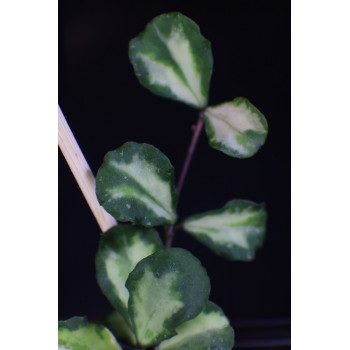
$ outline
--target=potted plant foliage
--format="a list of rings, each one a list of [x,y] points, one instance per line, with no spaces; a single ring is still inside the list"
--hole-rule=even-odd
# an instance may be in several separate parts
[[[165,350],[194,349],[231,349],[234,345],[234,325],[230,321],[232,313],[226,314],[225,305],[219,305],[219,294],[224,294],[236,304],[232,287],[236,281],[238,290],[245,282],[234,278],[235,269],[247,270],[246,266],[253,263],[268,233],[269,200],[259,197],[268,190],[254,192],[263,182],[270,170],[264,166],[264,155],[254,163],[243,164],[265,150],[258,152],[267,140],[270,122],[263,103],[256,104],[250,96],[234,95],[227,99],[228,91],[222,92],[223,99],[210,104],[214,76],[222,67],[216,68],[214,45],[206,38],[196,22],[181,12],[173,11],[156,16],[128,41],[129,80],[134,79],[133,88],[140,83],[137,92],[146,96],[139,100],[136,95],[124,94],[120,86],[114,101],[124,100],[123,108],[117,114],[122,123],[108,124],[109,117],[95,117],[96,132],[107,129],[100,139],[109,139],[103,146],[105,156],[98,161],[94,156],[92,162],[96,180],[81,150],[59,108],[59,141],[61,149],[99,225],[102,235],[83,239],[84,233],[73,238],[71,242],[94,257],[84,268],[78,254],[68,258],[73,270],[77,267],[92,271],[88,275],[96,276],[94,292],[86,292],[79,302],[94,305],[92,314],[79,312],[59,320],[59,347],[63,349],[154,349]],[[161,110],[154,119],[151,112],[153,100]],[[214,282],[221,278],[221,290],[213,295]],[[82,222],[74,216],[69,221],[77,230]],[[94,142],[90,142],[90,153],[94,155]],[[201,163],[194,165],[194,154]],[[59,242],[64,246],[68,243],[66,238]],[[128,70],[123,66],[118,66],[119,71]],[[157,130],[151,136],[147,130]],[[216,85],[215,100],[219,94]],[[234,45],[239,48],[239,39]],[[157,133],[155,141],[150,140]]]

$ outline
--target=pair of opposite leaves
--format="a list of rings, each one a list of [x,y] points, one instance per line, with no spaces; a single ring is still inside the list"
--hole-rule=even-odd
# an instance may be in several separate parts
[[[233,157],[246,158],[254,155],[265,141],[268,129],[266,119],[247,99],[239,97],[232,102],[224,103],[215,107],[207,107],[208,95],[213,62],[210,42],[202,36],[196,23],[179,13],[169,13],[157,17],[147,25],[144,31],[130,41],[129,55],[139,82],[155,94],[183,102],[202,110],[210,145]],[[97,175],[96,192],[100,204],[119,221],[132,223],[145,226],[153,226],[171,224],[176,221],[176,213],[175,209],[176,197],[173,168],[167,157],[157,149],[151,145],[128,142],[120,148],[107,154]],[[194,216],[184,222],[183,228],[218,254],[229,259],[250,260],[254,258],[255,251],[262,243],[265,231],[266,213],[263,205],[243,200],[234,200],[229,202],[221,209]]]
[[[233,157],[246,158],[253,156],[264,143],[268,132],[268,127],[265,116],[245,98],[239,97],[230,102],[223,103],[217,106],[208,106],[209,86],[212,72],[213,60],[210,42],[201,35],[198,25],[190,19],[180,13],[174,12],[156,17],[148,24],[143,32],[129,42],[129,56],[140,83],[155,94],[185,103],[201,111],[205,121],[205,127],[211,146]]]

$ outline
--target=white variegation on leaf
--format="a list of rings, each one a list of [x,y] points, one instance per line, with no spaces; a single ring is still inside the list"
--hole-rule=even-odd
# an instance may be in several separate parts
[[[58,350],[90,350],[92,349],[97,350],[123,350],[121,348],[112,334],[107,328],[100,324],[97,324],[89,321],[84,317],[73,317],[65,321],[58,321]]]
[[[176,218],[175,207],[175,203],[177,195],[174,183],[174,170],[168,158],[156,148],[148,144],[141,144],[134,142],[128,142],[114,151],[108,152],[104,159],[104,162],[98,171],[96,178],[96,192],[98,200],[105,210],[115,217],[118,221],[125,222],[129,221],[135,224],[146,226],[152,226],[170,224],[175,222]]]
[[[164,248],[158,234],[154,229],[141,227],[129,226],[121,224],[110,229],[101,237],[96,259],[96,275],[99,286],[107,298],[116,310],[128,321],[128,305],[129,293],[125,286],[125,283],[130,273],[139,261],[160,249]]]
[[[205,128],[209,139],[209,143],[212,147],[221,151],[230,156],[238,158],[247,158],[253,156],[265,142],[268,131],[267,121],[261,112],[249,102],[246,98],[239,97],[231,101],[213,107],[209,107],[204,110]]]
[[[211,302],[208,302],[205,308],[198,316],[191,320],[185,322],[176,328],[177,335],[169,339],[162,342],[157,348],[157,350],[218,350],[231,350],[234,344],[234,332],[222,310],[218,306]]]
[[[197,316],[203,309],[207,302],[210,289],[209,279],[205,270],[197,259],[186,250],[178,248],[172,248],[167,250],[160,250],[139,262],[129,276],[126,286],[130,293],[129,302],[129,314],[138,342],[144,346],[154,345],[176,334],[175,328],[184,322]]]
[[[190,105],[196,108],[204,108],[207,104],[209,85],[212,69],[213,62],[210,42],[201,35],[197,24],[187,17],[179,13],[175,12],[161,15],[155,18],[146,26],[145,30],[129,42],[129,55],[130,59],[140,83],[154,93],[158,95],[180,101]]]
[[[267,215],[264,204],[258,204],[250,201],[237,199],[229,202],[221,209],[215,210],[192,216],[185,220],[182,227],[193,236],[212,250],[219,255],[231,260],[239,260],[248,261],[254,259],[256,250],[262,245],[265,236]]]

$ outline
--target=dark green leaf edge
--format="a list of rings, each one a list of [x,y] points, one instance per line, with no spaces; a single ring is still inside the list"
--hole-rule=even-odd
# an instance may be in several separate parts
[[[184,274],[186,278],[181,278],[181,283],[179,283],[171,289],[176,293],[180,292],[181,296],[184,301],[184,306],[173,315],[170,320],[165,321],[163,325],[163,333],[155,337],[152,344],[141,344],[147,346],[159,344],[161,341],[173,336],[176,334],[175,328],[182,323],[195,317],[201,312],[207,303],[210,291],[210,282],[206,271],[199,260],[186,250],[181,248],[172,248],[165,250],[161,250],[140,261],[135,268],[130,274],[125,286],[129,291],[130,295],[129,300],[129,315],[133,325],[134,333],[137,334],[134,321],[135,312],[133,305],[134,295],[138,293],[138,281],[141,280],[146,270],[151,269],[151,272],[160,279],[170,271]]]
[[[191,216],[185,220],[182,224],[183,229],[198,241],[207,247],[219,256],[231,261],[235,260],[246,261],[251,261],[255,259],[257,250],[262,247],[266,234],[266,229],[267,215],[265,203],[258,204],[251,201],[239,199],[235,199],[226,203],[222,208],[205,212]],[[259,208],[260,216],[257,218],[255,223],[264,227],[262,234],[258,236],[248,237],[248,241],[251,249],[246,249],[242,247],[235,246],[228,248],[224,245],[219,245],[213,241],[210,237],[202,235],[193,234],[185,229],[184,225],[186,221],[196,220],[209,215],[214,215],[222,213],[231,208],[233,213],[236,205],[240,206],[248,205]]]
[[[237,151],[233,149],[228,147],[223,143],[215,140],[215,130],[211,122],[209,117],[205,115],[205,111],[204,109],[203,117],[205,121],[205,129],[208,139],[209,145],[213,148],[222,152],[229,156],[236,158],[243,159],[249,158],[255,155],[264,144],[265,144],[269,129],[267,121],[265,117],[247,98],[241,97],[236,97],[232,102],[233,105],[238,106],[244,104],[248,110],[249,110],[258,117],[266,131],[267,132],[263,134],[252,130],[247,130],[242,137],[247,138],[251,142],[250,151],[248,155],[243,155]],[[206,108],[214,108],[225,104],[228,102],[226,102],[213,106],[209,106]]]
[[[125,251],[118,249],[126,244],[132,244],[132,239],[139,234],[140,230],[144,230],[143,241],[152,245],[157,249],[163,249],[164,246],[157,232],[153,228],[138,227],[120,224],[106,231],[103,236],[101,236],[95,260],[96,272],[96,279],[101,290],[111,304],[122,316],[126,322],[130,323],[127,307],[126,309],[123,303],[114,292],[114,285],[108,278],[105,262],[106,257],[105,248],[114,248],[115,251],[125,255]]]
[[[223,311],[219,306],[209,300],[199,316],[193,319],[185,322],[176,328],[178,334],[171,338],[159,344],[156,350],[200,350],[204,349],[209,350],[231,350],[234,345],[234,339],[235,333]],[[183,337],[182,328],[194,323],[195,322],[201,322],[197,319],[204,314],[210,314],[212,313],[219,314],[227,320],[227,325],[221,329],[214,326],[212,330],[204,329],[205,334],[200,333],[191,335],[192,334],[186,332],[186,336]],[[169,341],[173,341],[173,343],[169,345]],[[202,325],[200,323],[197,327]]]
[[[116,350],[121,349],[116,339],[111,331],[103,325],[101,324],[90,321],[87,317],[75,316],[63,321],[58,321],[58,345],[62,347],[69,346],[70,349],[79,350],[85,350],[91,348],[86,346],[86,344],[81,344],[80,342],[86,343],[86,338],[81,335],[74,334],[75,330],[76,331],[82,330],[90,328],[89,334],[94,335],[90,333],[92,331],[96,334],[98,341],[106,341],[104,348],[106,350],[112,349]],[[63,335],[65,331],[73,335],[69,340],[62,339],[61,333]],[[101,350],[100,343],[96,350]],[[91,346],[96,346],[96,344],[91,344]]]
[[[129,45],[129,58],[133,66],[135,74],[141,85],[156,95],[187,104],[192,107],[198,109],[206,108],[207,104],[199,105],[195,105],[189,104],[179,99],[172,93],[170,89],[163,86],[155,85],[150,85],[147,71],[144,66],[143,62],[137,56],[137,52],[146,47],[148,42],[147,35],[151,36],[155,41],[160,40],[155,33],[153,26],[160,23],[165,35],[167,35],[168,27],[161,25],[161,21],[174,21],[176,23],[183,19],[185,26],[185,30],[196,38],[190,43],[196,45],[195,49],[203,53],[195,60],[202,75],[201,88],[201,93],[208,98],[211,75],[212,75],[213,59],[210,41],[202,36],[199,26],[192,20],[186,16],[178,12],[169,12],[171,13],[162,14],[156,17],[150,22],[146,26],[144,30],[140,32],[138,36],[130,40]],[[163,59],[168,60],[175,69],[177,74],[182,77],[183,82],[188,86],[188,83],[182,71],[168,50],[162,50]],[[158,61],[162,61],[162,57],[155,57]],[[205,64],[203,57],[209,62]],[[160,44],[157,49],[161,48]]]
[[[99,202],[104,208],[108,212],[119,222],[130,222],[133,224],[148,227],[171,224],[176,221],[176,208],[177,192],[175,186],[174,173],[174,169],[169,160],[162,152],[155,147],[149,144],[130,141],[124,144],[116,150],[108,152],[104,157],[104,161],[97,173],[96,180],[96,194]],[[165,220],[164,218],[156,216],[154,212],[143,205],[140,205],[137,199],[130,197],[125,197],[118,199],[117,205],[115,200],[110,200],[111,197],[107,190],[109,188],[130,183],[143,193],[149,195],[148,191],[131,178],[128,174],[124,174],[122,171],[116,172],[115,168],[111,169],[110,162],[119,161],[126,163],[132,163],[132,156],[137,155],[142,155],[144,160],[154,165],[160,171],[156,174],[164,181],[169,182],[172,200],[171,203],[171,208],[174,214],[174,220]],[[129,205],[132,209],[125,210]],[[154,198],[155,202],[158,200]]]

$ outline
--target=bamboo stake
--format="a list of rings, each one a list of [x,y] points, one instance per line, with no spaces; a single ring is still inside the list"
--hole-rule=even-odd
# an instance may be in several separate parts
[[[116,220],[99,205],[95,192],[95,178],[78,144],[61,110],[58,105],[58,138],[59,146],[76,180],[90,208],[102,231],[104,232],[117,224]]]

